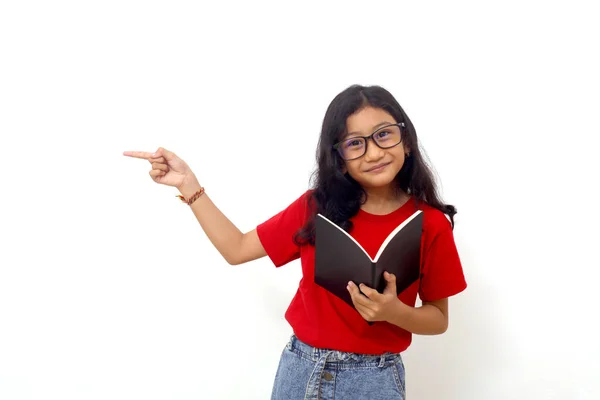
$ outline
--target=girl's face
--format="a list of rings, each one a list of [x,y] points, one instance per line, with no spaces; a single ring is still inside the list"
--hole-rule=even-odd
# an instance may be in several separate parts
[[[409,151],[402,142],[395,146],[390,148],[381,148],[374,143],[374,140],[368,139],[366,145],[366,151],[364,155],[354,160],[345,161],[344,172],[346,172],[364,188],[380,188],[390,185],[404,164],[405,156]],[[353,114],[347,118],[346,125],[348,134],[343,139],[349,139],[355,136],[366,136],[370,135],[380,127],[391,124],[396,124],[397,122],[391,115],[382,109],[374,108],[369,106]]]

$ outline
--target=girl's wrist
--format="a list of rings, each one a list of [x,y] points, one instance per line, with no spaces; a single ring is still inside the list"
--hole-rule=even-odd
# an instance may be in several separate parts
[[[387,322],[397,326],[402,327],[403,322],[410,311],[411,307],[403,302],[399,299],[398,299],[393,310],[392,314]]]
[[[199,190],[202,188],[195,176],[192,176],[188,178],[184,178],[183,183],[177,188],[183,197],[188,198],[195,194]]]

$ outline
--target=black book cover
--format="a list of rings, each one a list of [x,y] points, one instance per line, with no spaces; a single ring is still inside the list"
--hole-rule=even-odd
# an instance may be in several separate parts
[[[382,293],[386,285],[382,272],[386,271],[396,276],[397,294],[401,293],[419,278],[420,270],[420,253],[423,215],[422,211],[418,210],[395,229],[390,234],[382,244],[376,256],[373,260],[357,241],[341,228],[319,213],[316,219],[315,260],[315,282],[346,302],[354,308],[351,297],[346,288],[349,281],[354,282],[357,286],[362,283]]]

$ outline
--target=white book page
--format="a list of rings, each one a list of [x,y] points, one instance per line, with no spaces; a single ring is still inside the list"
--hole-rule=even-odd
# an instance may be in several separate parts
[[[352,240],[364,253],[372,262],[374,261],[360,244],[350,235],[344,230],[337,225],[321,214],[320,213],[316,215],[332,225]]]
[[[418,210],[408,218],[401,224],[390,233],[386,239],[382,244],[376,256],[375,257],[374,262],[377,262],[383,251],[394,236],[418,215],[423,211],[419,210]]]

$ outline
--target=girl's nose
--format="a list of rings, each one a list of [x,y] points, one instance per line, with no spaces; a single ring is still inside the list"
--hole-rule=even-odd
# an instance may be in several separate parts
[[[365,160],[368,161],[373,160],[377,160],[383,157],[384,151],[383,149],[382,149],[378,146],[377,145],[372,138],[369,138],[366,142],[366,147]]]

